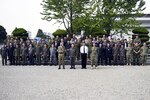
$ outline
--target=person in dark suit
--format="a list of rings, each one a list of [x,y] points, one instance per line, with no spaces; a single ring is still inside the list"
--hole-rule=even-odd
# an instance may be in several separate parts
[[[99,44],[98,51],[98,65],[103,65],[103,49],[102,44]]]
[[[1,49],[0,54],[1,52],[2,61],[2,65],[4,65],[2,66],[7,65],[7,55],[8,51],[7,53],[7,48],[5,44],[4,44],[2,48]]]
[[[87,59],[88,52],[88,48],[85,44],[84,42],[80,48],[81,57],[82,63],[82,69],[86,69]]]
[[[13,43],[10,43],[8,49],[8,58],[9,56],[10,65],[13,65],[14,63],[14,48],[12,44]]]
[[[29,59],[29,63],[30,65],[34,65],[34,54],[35,52],[33,47],[32,44],[30,44],[28,50]]]
[[[106,49],[106,65],[111,65],[112,56],[113,56],[112,50],[112,46],[111,48],[109,43],[108,42]]]

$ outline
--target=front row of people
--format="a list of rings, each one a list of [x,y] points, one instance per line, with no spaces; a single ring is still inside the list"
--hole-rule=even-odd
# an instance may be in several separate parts
[[[11,66],[12,65],[20,65],[20,62],[22,65],[26,65],[28,61],[30,65],[34,65],[35,64],[40,65],[43,60],[43,64],[46,65],[48,61],[48,52],[50,52],[50,63],[54,65],[57,65],[57,58],[59,67],[58,69],[61,69],[61,64],[63,67],[64,70],[65,68],[65,64],[64,60],[65,56],[65,48],[63,45],[63,43],[60,43],[60,45],[57,50],[52,43],[52,45],[50,48],[50,50],[48,49],[46,44],[45,44],[42,49],[40,45],[37,45],[34,49],[31,43],[27,49],[24,43],[21,48],[19,45],[16,45],[14,49],[11,43],[10,44],[8,48],[5,44],[1,49],[2,63],[2,65],[7,65],[7,54]],[[142,48],[138,43],[134,43],[134,46],[128,45],[129,46],[125,48],[124,45],[119,45],[115,44],[114,47],[111,47],[109,43],[105,46],[104,46],[101,44],[100,43],[97,47],[95,43],[94,42],[90,53],[91,67],[93,68],[95,68],[99,65],[126,65],[124,64],[131,65],[145,65],[145,64],[146,61],[148,48],[144,42]],[[82,69],[86,69],[87,60],[89,51],[88,45],[87,47],[85,43],[82,43],[82,46],[80,47],[81,59]],[[76,49],[75,44],[72,44],[70,50],[70,54],[69,52],[70,59],[71,69],[75,69]],[[57,52],[58,54],[58,58],[56,56]],[[33,57],[36,56],[36,59]]]

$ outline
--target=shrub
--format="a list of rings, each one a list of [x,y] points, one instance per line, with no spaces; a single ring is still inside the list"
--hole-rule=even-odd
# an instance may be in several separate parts
[[[67,35],[67,31],[65,30],[60,29],[56,30],[53,34],[53,36],[59,36],[59,37],[63,36],[63,37]]]
[[[92,36],[100,36],[107,35],[107,32],[103,30],[99,30],[97,31],[92,33]]]
[[[133,38],[134,39],[136,34],[138,34],[139,38],[140,38],[142,43],[145,42],[149,41],[149,37],[148,34],[149,32],[146,28],[142,27],[137,27],[139,28],[135,28],[132,32],[134,33]]]
[[[16,37],[25,39],[29,36],[28,35],[27,31],[23,28],[15,28],[12,33],[13,37]]]

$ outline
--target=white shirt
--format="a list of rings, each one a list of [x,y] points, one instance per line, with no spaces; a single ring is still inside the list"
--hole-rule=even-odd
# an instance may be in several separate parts
[[[81,46],[80,49],[80,53],[84,53],[88,54],[88,47],[86,46]]]

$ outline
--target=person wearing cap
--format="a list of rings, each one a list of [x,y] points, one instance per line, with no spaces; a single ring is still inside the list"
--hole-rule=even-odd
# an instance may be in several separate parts
[[[76,55],[76,51],[77,51],[74,45],[75,44],[72,44],[70,49],[70,53],[69,53],[70,55],[70,59],[71,65],[70,69],[75,69],[75,63]]]

